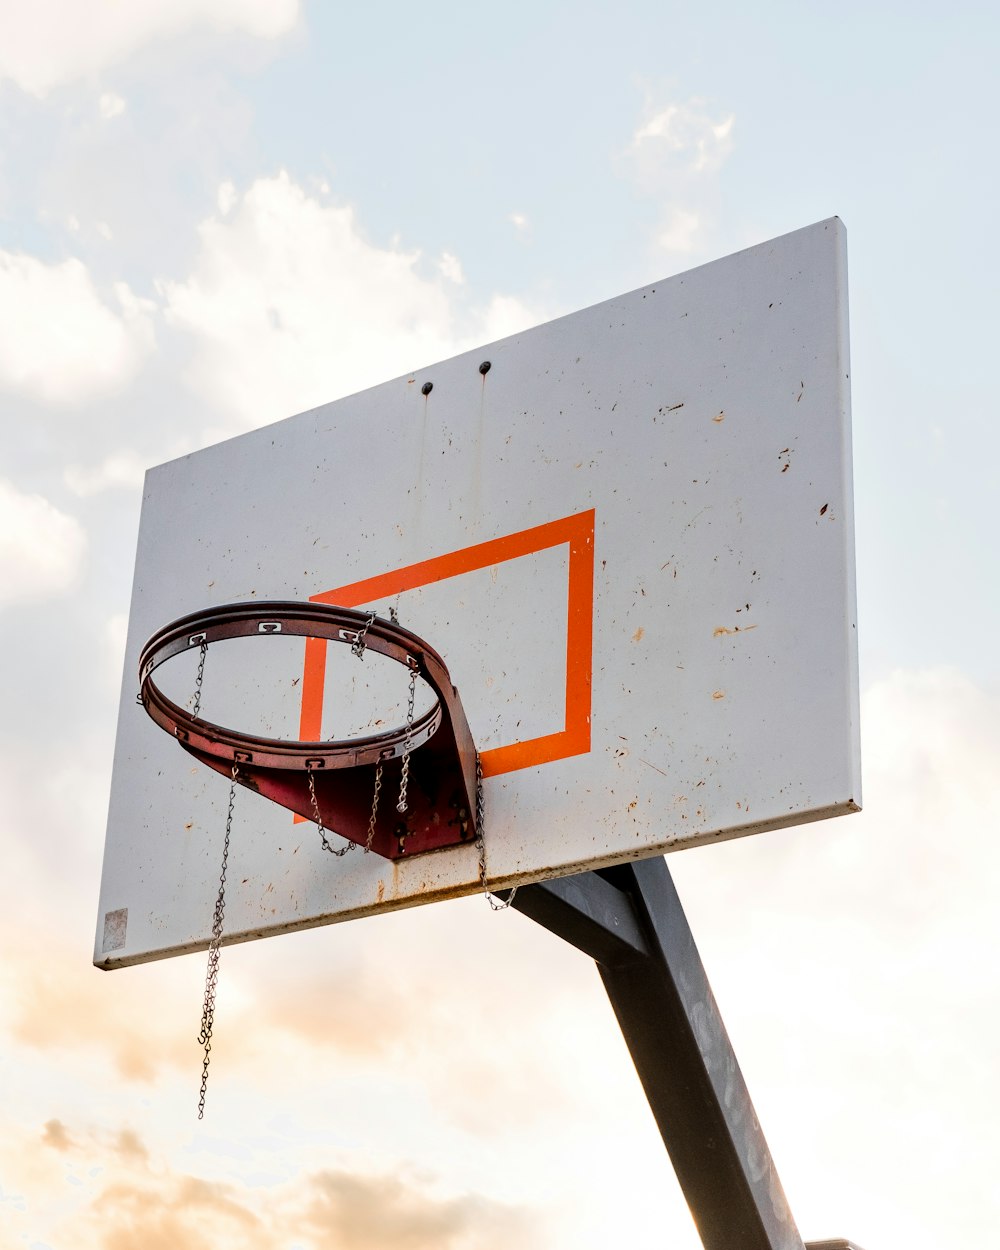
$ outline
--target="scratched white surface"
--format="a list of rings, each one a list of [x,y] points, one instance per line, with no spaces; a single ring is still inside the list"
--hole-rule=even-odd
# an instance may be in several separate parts
[[[335,586],[593,508],[596,531],[591,752],[486,781],[488,863],[496,885],[527,881],[851,811],[860,802],[845,244],[843,225],[830,220],[154,469],[145,482],[94,961],[108,968],[206,946],[217,885],[228,785],[155,727],[135,701],[137,652],[154,630],[189,611],[246,599],[304,599]],[[444,654],[481,748],[562,728],[566,548],[554,549],[401,596],[400,619]],[[225,935],[234,941],[479,889],[473,848],[436,852],[394,865],[359,852],[337,860],[322,853],[314,827],[240,789],[230,859]],[[206,670],[205,714],[235,727],[295,735],[302,643],[261,639],[211,649]],[[387,702],[386,719],[400,723],[398,675],[331,656],[325,734]],[[178,693],[194,678],[191,664],[161,676]]]

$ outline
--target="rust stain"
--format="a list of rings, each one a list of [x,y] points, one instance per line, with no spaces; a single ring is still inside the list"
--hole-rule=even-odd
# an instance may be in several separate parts
[[[725,415],[724,411],[720,411],[717,415],[712,418],[712,421],[717,424],[722,423],[725,419]]]
[[[377,902],[381,904],[384,900],[385,892],[385,880],[379,879],[377,886]]]
[[[824,516],[828,509],[829,504],[824,504],[819,511],[819,515]]]
[[[641,641],[643,637],[645,632],[643,627],[639,627],[636,631],[632,636],[632,641],[635,642]]]
[[[722,636],[748,632],[759,627],[755,624],[749,626],[728,628],[720,626],[713,631],[713,637],[718,637]]]
[[[669,775],[664,770],[653,764],[649,761],[640,757],[640,762],[651,768],[665,777]]]
[[[722,690],[715,690],[712,695],[713,700],[720,700],[725,698],[725,692]]]

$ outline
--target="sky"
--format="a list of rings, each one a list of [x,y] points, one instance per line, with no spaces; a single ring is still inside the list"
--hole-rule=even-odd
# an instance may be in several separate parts
[[[996,987],[1000,719],[994,481],[1000,443],[990,398],[996,358],[998,19],[981,4],[679,5],[670,3],[353,6],[282,0],[38,0],[30,7],[0,0],[0,818],[0,1071],[0,1246],[29,1250],[229,1250],[447,1250],[699,1246],[593,964],[523,917],[473,898],[228,949],[223,954],[209,1112],[196,1121],[203,955],[104,974],[90,965],[143,470],[149,466],[835,214],[848,226],[865,811],[859,815],[671,855],[670,864],[794,1214],[806,1239],[849,1237],[869,1250],[918,1250],[991,1241],[1000,1217],[994,1172]]]

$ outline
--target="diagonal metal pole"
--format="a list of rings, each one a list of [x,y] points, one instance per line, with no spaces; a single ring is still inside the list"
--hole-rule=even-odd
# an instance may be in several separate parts
[[[804,1250],[667,865],[661,857],[520,888],[512,906],[594,957],[705,1250]]]

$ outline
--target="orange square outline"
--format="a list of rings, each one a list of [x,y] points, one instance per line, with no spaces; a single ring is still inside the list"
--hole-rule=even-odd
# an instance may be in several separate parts
[[[483,776],[494,776],[590,752],[591,742],[591,701],[593,637],[595,510],[589,510],[464,548],[310,596],[310,601],[354,608],[403,592],[568,543],[565,715],[563,730],[484,751],[481,757]],[[321,737],[327,639],[306,639],[299,736],[302,741],[318,741]]]

